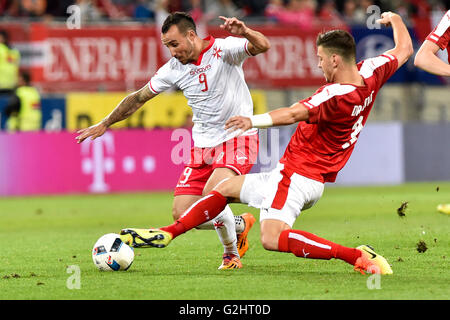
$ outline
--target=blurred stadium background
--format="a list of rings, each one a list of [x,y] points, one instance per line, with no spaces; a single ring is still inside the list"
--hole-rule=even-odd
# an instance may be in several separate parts
[[[175,89],[159,95],[127,120],[116,125],[101,138],[78,145],[75,141],[76,130],[94,124],[108,114],[126,94],[143,86],[171,55],[160,43],[160,26],[170,11],[189,11],[197,22],[199,35],[227,36],[219,28],[218,15],[235,16],[269,37],[272,47],[267,53],[248,59],[244,65],[246,79],[252,93],[256,113],[291,104],[312,94],[325,81],[318,67],[315,50],[315,37],[319,31],[334,28],[348,29],[357,40],[357,60],[377,55],[393,46],[391,29],[372,29],[373,13],[371,5],[377,5],[382,11],[394,11],[402,15],[410,30],[416,51],[449,7],[449,1],[398,0],[394,1],[346,0],[336,1],[310,0],[91,0],[66,1],[46,0],[0,0],[0,25],[7,48],[0,64],[0,125],[0,196],[53,194],[151,191],[172,191],[183,167],[182,160],[186,155],[180,146],[184,139],[190,139],[191,113],[183,95]],[[450,180],[450,100],[449,79],[431,75],[414,67],[412,58],[382,89],[349,163],[338,178],[337,185],[389,185],[415,181]],[[8,109],[17,86],[21,85],[16,74],[30,74],[30,85],[39,92],[28,100],[40,113],[37,128],[16,128],[8,122]],[[270,169],[280,157],[295,126],[260,131],[261,149],[254,171]],[[441,58],[447,60],[446,52],[440,52]]]

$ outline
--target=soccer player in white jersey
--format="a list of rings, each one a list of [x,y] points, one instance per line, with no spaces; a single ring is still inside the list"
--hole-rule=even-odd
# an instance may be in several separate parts
[[[341,245],[306,231],[293,229],[292,226],[302,211],[311,207],[321,198],[325,182],[334,182],[339,171],[344,167],[353,151],[356,143],[373,106],[376,95],[384,84],[413,54],[412,42],[407,29],[400,16],[390,12],[384,12],[378,22],[385,25],[392,25],[394,37],[395,47],[381,55],[356,63],[356,46],[352,35],[342,30],[332,30],[318,35],[316,43],[319,65],[328,83],[317,90],[315,94],[288,107],[276,109],[268,113],[248,117],[236,116],[229,119],[226,124],[227,128],[245,131],[249,129],[291,124],[300,122],[276,168],[270,172],[263,172],[232,177],[218,184],[209,194],[198,201],[192,206],[173,225],[149,230],[150,238],[145,240],[152,241],[159,247],[164,247],[177,237],[221,212],[228,202],[242,202],[261,209],[260,213],[262,246],[267,250],[291,253],[298,257],[310,259],[338,259],[346,262],[353,266],[354,270],[365,273],[393,274],[392,270],[386,259],[375,252],[371,247],[364,245],[354,248]],[[122,239],[126,242],[131,242],[130,235],[126,234]]]
[[[428,36],[417,53],[414,61],[414,65],[426,71],[436,75],[446,76],[450,76],[450,10],[448,10],[437,25]],[[435,54],[440,50],[447,50],[449,64],[446,63]]]
[[[238,137],[238,133],[229,133],[225,128],[225,121],[235,115],[250,116],[254,113],[251,95],[245,82],[242,66],[246,58],[265,52],[270,48],[270,43],[264,35],[248,27],[241,21],[235,18],[220,17],[223,21],[221,28],[233,35],[223,39],[214,39],[211,35],[203,40],[197,35],[195,23],[187,13],[177,12],[168,16],[162,27],[161,41],[170,51],[172,58],[156,72],[147,85],[123,99],[115,109],[98,124],[79,131],[78,142],[80,143],[89,137],[94,139],[104,134],[109,126],[128,117],[147,102],[161,92],[175,86],[182,90],[193,112],[194,125],[192,130],[194,145],[191,151],[191,158],[180,177],[175,189],[172,214],[175,220],[194,203],[213,189],[217,183],[227,178],[248,173],[255,162],[258,149],[258,129],[247,130],[242,136]],[[217,218],[198,227],[202,229],[216,229],[224,248],[224,252],[220,269],[233,269],[242,267],[240,259],[248,248],[248,232],[256,219],[248,213],[235,218],[228,205]],[[146,229],[126,229],[134,235],[143,238],[148,236]]]

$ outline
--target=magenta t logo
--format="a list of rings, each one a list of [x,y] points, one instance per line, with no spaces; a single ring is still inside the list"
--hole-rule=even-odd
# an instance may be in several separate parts
[[[82,165],[82,172],[87,175],[92,175],[93,179],[92,184],[88,187],[91,192],[106,192],[110,189],[106,183],[105,178],[106,174],[110,174],[114,172],[115,166],[113,157],[114,153],[114,143],[113,134],[107,131],[104,135],[94,140],[87,139],[81,146]]]

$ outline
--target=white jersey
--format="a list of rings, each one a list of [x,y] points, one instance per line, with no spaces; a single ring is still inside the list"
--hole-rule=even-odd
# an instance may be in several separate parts
[[[251,55],[248,49],[248,40],[244,38],[230,37],[223,39],[215,39],[210,36],[204,40],[209,40],[209,45],[201,53],[197,62],[184,65],[173,57],[155,73],[148,83],[150,90],[156,94],[175,86],[182,90],[184,95],[188,100],[188,105],[192,108],[194,125],[192,131],[194,146],[202,148],[216,146],[239,135],[239,130],[230,133],[225,130],[225,122],[231,117],[236,115],[249,116],[253,115],[253,104],[249,90],[245,82],[242,66],[245,59]],[[243,135],[257,134],[257,129],[251,129]]]

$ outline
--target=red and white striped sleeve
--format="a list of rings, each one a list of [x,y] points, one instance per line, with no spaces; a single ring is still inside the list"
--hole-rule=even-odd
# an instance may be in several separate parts
[[[309,109],[309,116],[308,123],[316,123],[319,121],[320,113],[324,114],[328,114],[335,104],[334,97],[348,94],[356,90],[356,86],[350,85],[341,84],[335,83],[337,84],[329,84],[319,88],[311,97],[298,101]]]
[[[223,50],[225,58],[230,58],[235,64],[239,64],[243,62],[247,58],[253,56],[248,49],[249,42],[246,38],[242,38],[230,36],[221,41],[221,49]]]
[[[446,49],[449,43],[450,39],[450,10],[446,12],[446,13],[440,21],[439,23],[428,36],[426,39],[438,45],[442,50]]]
[[[384,84],[396,71],[398,67],[398,60],[394,55],[385,53],[381,55],[361,61],[358,65],[359,67],[359,73],[364,77],[362,78],[368,79],[375,75],[376,78],[378,88],[381,88]]]

